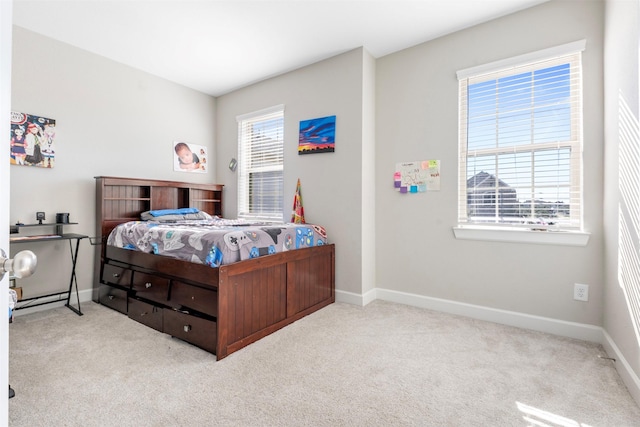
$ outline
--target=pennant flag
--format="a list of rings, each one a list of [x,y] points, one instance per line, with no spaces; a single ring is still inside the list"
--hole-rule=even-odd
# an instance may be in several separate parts
[[[301,188],[300,179],[298,179],[297,184],[295,196],[294,195],[294,200],[291,221],[292,223],[303,224],[305,223],[304,213],[304,209],[302,203]]]

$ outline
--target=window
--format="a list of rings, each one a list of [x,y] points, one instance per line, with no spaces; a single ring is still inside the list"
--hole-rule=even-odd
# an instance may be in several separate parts
[[[581,51],[585,48],[583,41],[504,61],[459,72],[459,182],[458,225],[487,225],[502,227],[523,227],[529,229],[582,230],[582,150]]]
[[[239,152],[238,171],[238,218],[283,222],[283,152],[284,140],[283,136],[284,106],[278,106],[238,117]]]

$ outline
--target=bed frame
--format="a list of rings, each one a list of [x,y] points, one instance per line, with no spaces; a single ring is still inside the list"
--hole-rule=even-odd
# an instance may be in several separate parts
[[[106,238],[117,224],[140,218],[140,213],[149,210],[194,207],[214,215],[222,216],[223,185],[98,176],[96,180],[96,230],[97,240],[93,300],[127,315],[132,319],[165,333],[193,344],[215,354],[218,360],[335,301],[335,248],[333,244],[278,253],[215,268],[152,254],[133,251],[106,245]]]

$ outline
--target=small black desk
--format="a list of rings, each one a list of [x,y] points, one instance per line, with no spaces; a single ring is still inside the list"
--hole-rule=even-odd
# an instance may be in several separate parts
[[[35,297],[21,299],[18,303],[22,303],[30,301],[36,301],[40,299],[56,296],[66,295],[66,306],[77,314],[82,316],[80,305],[77,281],[75,270],[80,241],[90,236],[79,234],[72,234],[41,235],[39,236],[22,236],[10,237],[10,244],[42,242],[53,242],[61,240],[65,240],[69,241],[72,264],[72,268],[68,290]],[[15,310],[58,302],[62,299],[48,301],[32,304],[25,304],[21,306],[16,306]],[[70,303],[71,295],[74,283],[78,308],[73,307]],[[75,240],[75,248],[73,243]]]

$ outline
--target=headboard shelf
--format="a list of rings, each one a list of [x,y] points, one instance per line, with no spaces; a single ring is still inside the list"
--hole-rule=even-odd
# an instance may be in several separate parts
[[[222,216],[223,185],[215,184],[205,184],[158,180],[96,176],[96,209],[97,215],[96,234],[101,239],[105,239],[114,227],[120,223],[139,219],[141,213],[150,210],[183,208],[193,207],[213,215]]]

